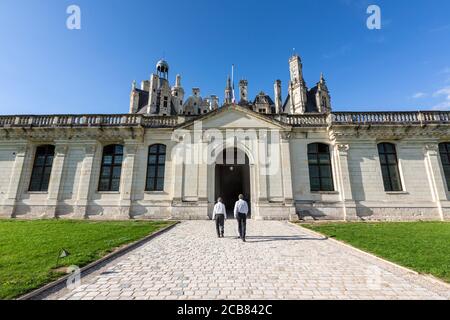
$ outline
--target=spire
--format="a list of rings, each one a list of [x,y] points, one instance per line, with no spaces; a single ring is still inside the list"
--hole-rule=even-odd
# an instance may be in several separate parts
[[[324,84],[325,82],[324,75],[323,77],[323,72],[321,72],[320,81],[320,83]]]
[[[232,103],[236,103],[235,95],[234,80],[234,64],[232,64],[232,74],[231,72],[232,76],[231,78],[232,86]]]

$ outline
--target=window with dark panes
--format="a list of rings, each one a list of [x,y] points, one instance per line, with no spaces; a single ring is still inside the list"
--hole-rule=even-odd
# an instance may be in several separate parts
[[[398,160],[395,145],[391,143],[378,143],[378,149],[381,167],[383,180],[385,191],[402,191],[402,189],[399,171],[398,164]]]
[[[166,161],[166,146],[161,144],[156,144],[149,147],[147,168],[146,191],[163,191],[164,189],[165,161]]]
[[[29,191],[35,191],[44,192],[48,191],[48,188],[51,174],[54,155],[55,147],[52,145],[44,145],[42,146],[37,146],[36,150],[29,187]]]
[[[450,143],[442,143],[440,144],[439,145],[439,149],[441,161],[443,168],[445,178],[448,190],[450,191]]]
[[[318,143],[308,144],[308,161],[309,167],[310,185],[311,191],[315,192],[320,191],[334,191],[334,186],[332,174],[332,170],[330,153],[329,146],[325,144]]]
[[[101,167],[99,184],[98,191],[119,191],[120,187],[120,183],[121,173],[123,158],[123,145],[108,145],[103,148],[103,153]]]

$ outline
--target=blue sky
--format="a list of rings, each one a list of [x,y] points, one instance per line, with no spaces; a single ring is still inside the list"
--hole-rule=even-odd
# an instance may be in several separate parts
[[[222,1],[82,0],[29,0],[0,0],[0,114],[105,113],[128,113],[130,87],[132,80],[148,79],[157,60],[164,56],[169,63],[171,80],[180,72],[186,93],[190,94],[192,87],[200,87],[202,95],[218,94],[222,102],[226,78],[233,62],[236,66],[236,78],[245,77],[249,82],[249,90],[252,97],[262,90],[273,96],[273,81],[281,78],[285,98],[289,79],[288,60],[294,48],[302,58],[306,83],[311,87],[319,80],[320,72],[324,72],[332,97],[333,109],[341,111],[364,111],[439,109],[450,109],[450,2],[446,0],[412,1],[400,0],[390,1],[340,0],[330,1],[279,1],[233,0]],[[379,4],[382,15],[382,30],[369,30],[366,26],[368,4]],[[81,9],[81,30],[67,30],[66,25],[66,7],[76,3]]]

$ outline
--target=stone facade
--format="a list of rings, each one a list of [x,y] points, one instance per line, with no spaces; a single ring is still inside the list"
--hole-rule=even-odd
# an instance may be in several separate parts
[[[275,102],[263,92],[252,103],[247,100],[247,81],[241,81],[240,103],[229,101],[219,108],[217,97],[202,99],[197,88],[185,102],[179,75],[173,88],[168,87],[168,63],[158,63],[157,75],[137,89],[133,84],[129,114],[111,115],[0,116],[0,216],[6,218],[47,218],[52,217],[102,219],[208,219],[217,196],[221,192],[218,155],[225,150],[236,150],[245,154],[246,163],[242,165],[248,195],[253,219],[263,219],[398,220],[450,220],[450,195],[439,145],[450,142],[450,112],[429,111],[419,112],[331,112],[330,96],[323,77],[314,89],[307,90],[301,71],[300,59],[294,56],[290,61],[291,79],[286,100],[281,105],[281,83],[278,79],[274,84]],[[328,146],[333,189],[312,191],[308,146],[318,143]],[[105,161],[105,147],[113,144],[122,146],[120,180],[118,190],[99,191],[99,183]],[[389,143],[395,146],[401,190],[386,191],[378,147],[379,143]],[[30,182],[36,168],[37,149],[43,145],[54,146],[48,187],[40,191],[30,191]],[[150,146],[165,145],[165,154],[159,174],[164,180],[159,190],[148,187],[155,181],[150,172]],[[230,176],[235,167],[228,165]],[[228,81],[227,90],[235,90]],[[230,99],[235,94],[227,92]]]

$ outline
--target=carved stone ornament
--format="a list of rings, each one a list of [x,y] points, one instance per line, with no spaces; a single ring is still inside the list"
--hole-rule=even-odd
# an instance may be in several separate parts
[[[425,153],[430,153],[437,154],[437,153],[439,149],[439,148],[438,144],[426,144],[424,148]]]
[[[66,154],[68,150],[68,146],[66,145],[56,145],[55,149],[55,153],[58,154]]]
[[[337,147],[339,152],[343,153],[347,153],[350,148],[349,144],[338,144]]]

